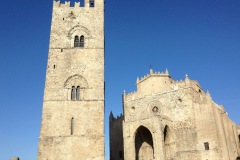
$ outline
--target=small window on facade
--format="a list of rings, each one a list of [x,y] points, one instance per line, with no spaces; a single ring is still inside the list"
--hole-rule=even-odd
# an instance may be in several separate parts
[[[71,135],[73,135],[74,129],[74,118],[72,116],[71,123]]]
[[[56,65],[54,65],[53,67],[55,70],[56,66]]]
[[[79,47],[80,45],[79,37],[77,36],[75,36],[74,41],[74,47]]]
[[[63,49],[61,49],[61,52],[63,52]]]
[[[84,47],[84,37],[83,34],[80,38],[80,47]]]
[[[75,86],[72,86],[71,95],[71,100],[76,100],[76,90]]]
[[[239,141],[240,144],[240,134],[238,135]]]
[[[207,142],[204,143],[205,150],[209,150],[209,143]]]
[[[80,98],[80,89],[79,85],[76,89],[76,100],[79,100]]]
[[[90,0],[90,4],[89,2],[90,6],[90,7],[94,7],[94,0]]]
[[[123,151],[119,151],[119,158],[123,158]]]

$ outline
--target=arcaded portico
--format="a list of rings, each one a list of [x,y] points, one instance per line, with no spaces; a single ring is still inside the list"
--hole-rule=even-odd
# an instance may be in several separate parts
[[[141,124],[138,123],[140,122],[133,122],[125,123],[123,124],[124,134],[124,144],[128,144],[125,146],[129,146],[124,148],[124,158],[127,159],[133,159],[133,157],[135,157],[134,159],[139,160],[162,159],[169,158],[174,155],[173,154],[175,151],[175,139],[173,135],[169,126],[173,127],[172,126],[172,121],[166,117],[151,117],[153,118],[148,117],[148,118],[141,120]]]

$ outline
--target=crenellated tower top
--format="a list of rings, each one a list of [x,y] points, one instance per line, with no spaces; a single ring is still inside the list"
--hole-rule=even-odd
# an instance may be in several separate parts
[[[70,1],[66,1],[62,3],[61,4],[60,0],[53,0],[53,7],[64,7],[62,8],[67,7],[74,7],[72,8],[85,7],[94,8],[95,6],[95,0],[84,0],[84,3],[77,2],[71,3]]]

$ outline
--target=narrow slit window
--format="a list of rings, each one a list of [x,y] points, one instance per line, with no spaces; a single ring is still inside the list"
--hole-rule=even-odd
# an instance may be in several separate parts
[[[76,100],[80,100],[80,87],[79,85],[76,89]]]
[[[75,36],[74,41],[74,47],[79,47],[80,43],[79,38],[78,36]]]
[[[71,135],[73,135],[74,129],[74,118],[72,116],[71,123]]]
[[[84,37],[83,34],[80,38],[80,47],[82,47],[83,49],[84,45]]]
[[[75,86],[72,86],[71,93],[71,100],[76,100],[76,90]]]
[[[167,134],[168,134],[167,131],[167,125],[164,129],[164,133],[163,131],[164,135],[164,142],[166,142]]]
[[[240,134],[238,135],[239,141],[240,144]]]
[[[205,150],[209,150],[209,143],[207,142],[204,143]]]
[[[89,5],[91,6],[89,7],[94,7],[94,0],[90,0]]]

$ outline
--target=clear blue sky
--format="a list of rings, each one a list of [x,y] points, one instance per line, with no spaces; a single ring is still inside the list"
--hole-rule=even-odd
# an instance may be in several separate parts
[[[122,111],[121,95],[123,91],[130,92],[135,90],[136,78],[148,74],[150,64],[155,71],[164,71],[168,68],[171,76],[177,80],[184,79],[186,72],[191,79],[198,80],[204,91],[209,90],[214,101],[218,104],[223,104],[231,119],[236,123],[240,123],[240,36],[240,0],[234,0],[144,0],[106,0],[105,8],[106,62],[105,68],[106,96],[105,122],[106,130],[106,153],[109,157],[108,145],[108,117],[111,109],[115,115],[119,115]],[[34,160],[37,156],[38,139],[40,132],[42,105],[48,49],[51,19],[52,0],[27,0],[21,1],[17,0],[5,1],[1,0],[0,5],[1,22],[0,27],[0,77],[0,160],[7,160],[12,156],[18,156],[23,160]]]

